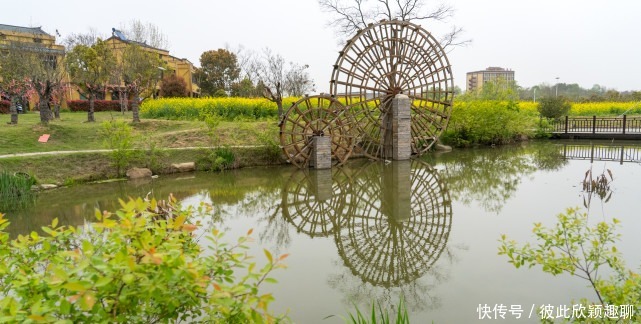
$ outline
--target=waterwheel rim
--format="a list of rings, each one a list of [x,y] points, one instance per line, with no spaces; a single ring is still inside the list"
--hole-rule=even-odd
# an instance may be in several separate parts
[[[383,121],[390,109],[391,99],[398,94],[403,94],[411,98],[411,120],[412,154],[422,154],[435,143],[446,128],[450,117],[454,93],[454,87],[451,66],[444,50],[432,35],[418,25],[405,21],[392,20],[369,25],[348,41],[344,48],[339,54],[331,76],[330,93],[345,102],[355,120],[359,131],[358,146],[361,152],[372,158],[381,158],[383,142],[381,134],[386,130]]]

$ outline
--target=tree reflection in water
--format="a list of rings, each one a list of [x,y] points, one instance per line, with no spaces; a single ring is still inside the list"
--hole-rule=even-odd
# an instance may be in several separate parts
[[[343,292],[348,302],[371,302],[372,298],[385,307],[391,307],[402,294],[411,310],[435,306],[436,300],[429,295],[430,288],[446,279],[445,272],[433,265],[445,251],[451,227],[452,210],[449,192],[432,167],[425,162],[415,160],[386,164],[359,160],[340,168],[325,170],[297,171],[284,186],[281,195],[282,218],[288,221],[300,233],[313,237],[333,237],[345,273],[330,276],[329,285]]]
[[[475,201],[487,212],[499,213],[507,200],[516,192],[523,178],[530,175],[540,167],[558,167],[558,165],[547,160],[532,157],[532,151],[536,146],[529,147],[515,146],[496,148],[469,149],[457,151],[456,154],[444,154],[429,156],[425,159],[444,171],[440,173],[449,187],[453,199],[468,205]],[[558,160],[560,164],[565,163],[560,155]],[[543,151],[540,155],[546,155]]]

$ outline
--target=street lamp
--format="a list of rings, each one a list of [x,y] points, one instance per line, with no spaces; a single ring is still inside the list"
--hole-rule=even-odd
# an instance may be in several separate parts
[[[559,77],[556,77],[557,83],[556,81],[555,88],[555,97],[558,97],[558,83]]]

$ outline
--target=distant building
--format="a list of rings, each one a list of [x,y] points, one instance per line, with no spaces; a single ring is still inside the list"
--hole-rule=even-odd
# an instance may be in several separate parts
[[[168,73],[174,74],[184,79],[188,89],[190,97],[199,97],[200,93],[200,89],[196,83],[195,76],[195,67],[190,61],[185,58],[180,58],[170,55],[168,50],[156,48],[148,45],[147,44],[126,39],[122,32],[114,28],[112,30],[112,36],[106,40],[106,41],[112,49],[117,59],[120,60],[127,44],[134,44],[139,46],[145,50],[157,54],[159,58],[163,60],[166,64],[167,70],[161,69],[160,68],[161,78]]]
[[[56,44],[56,37],[43,31],[41,27],[25,27],[0,24],[0,56],[3,52],[14,51],[19,51],[19,53],[38,53],[41,58],[49,64],[54,67],[59,64],[61,64],[65,54],[65,49],[63,45]],[[35,105],[38,96],[32,95],[29,101],[31,105]],[[68,80],[63,81],[68,83]]]
[[[39,27],[24,27],[0,24],[0,49],[11,49],[12,45],[18,46],[22,49],[23,48],[51,54],[53,56],[60,57],[64,56],[64,46],[55,43],[55,37],[45,32]]]
[[[497,82],[497,80],[501,80],[506,81],[508,85],[515,80],[515,72],[511,70],[499,67],[489,67],[485,70],[472,72],[467,72],[466,82],[466,91],[468,92],[472,91],[473,92],[481,88],[482,88],[483,84],[489,82]]]

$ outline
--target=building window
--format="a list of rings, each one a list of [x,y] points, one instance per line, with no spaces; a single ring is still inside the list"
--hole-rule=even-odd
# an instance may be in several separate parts
[[[34,43],[42,43],[42,39],[37,38],[33,38]]]

